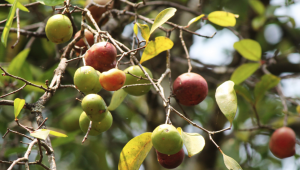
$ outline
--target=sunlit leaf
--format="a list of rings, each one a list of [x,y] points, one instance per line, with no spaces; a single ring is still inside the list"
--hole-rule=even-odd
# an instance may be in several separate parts
[[[14,16],[16,11],[18,0],[14,0],[13,4],[9,12],[6,23],[4,29],[2,33],[1,39],[1,43],[4,45],[5,49],[7,45],[7,40],[9,32],[10,29],[13,21]]]
[[[245,100],[246,98],[246,101],[252,104],[254,103],[254,99],[251,92],[243,86],[241,85],[235,85],[234,88],[237,94],[241,95]]]
[[[258,102],[264,95],[266,91],[274,87],[280,82],[280,78],[271,74],[264,74],[266,75],[262,76],[261,81],[256,84],[255,86],[254,93],[256,102]]]
[[[235,84],[239,84],[245,80],[250,76],[260,67],[260,63],[246,63],[242,65],[237,68],[233,73],[231,77],[231,82],[232,80]]]
[[[68,137],[68,136],[62,133],[51,130],[50,129],[50,134],[54,136],[61,137]]]
[[[249,3],[253,10],[257,12],[256,13],[260,14],[258,15],[263,15],[265,11],[265,8],[263,4],[260,0],[249,0]]]
[[[19,70],[20,72],[21,68],[23,65],[30,51],[30,49],[26,48],[28,49],[25,49],[18,54],[11,62],[8,68],[8,72],[13,75],[18,76],[19,74]]]
[[[216,90],[215,98],[220,109],[232,126],[232,123],[236,114],[237,108],[237,99],[236,94],[234,88],[234,82],[230,81],[225,81],[227,82],[222,83]]]
[[[111,100],[109,107],[108,105],[108,110],[111,111],[115,110],[123,101],[127,95],[127,93],[122,89],[120,89],[114,92],[112,97]]]
[[[56,6],[64,3],[64,0],[37,0],[37,2],[39,2],[45,5],[50,6]]]
[[[45,140],[48,136],[50,134],[50,130],[44,129],[38,129],[38,130],[31,132],[30,135],[37,138]]]
[[[135,23],[133,28],[135,35],[138,35],[138,27],[137,23]]]
[[[206,15],[202,14],[192,19],[188,22],[187,26],[189,26],[193,23],[198,21],[199,20]]]
[[[225,165],[228,169],[229,170],[242,170],[241,166],[232,158],[228,156],[223,153],[222,152],[223,156],[223,157]]]
[[[150,35],[149,26],[146,24],[142,24],[136,23],[139,28],[140,28],[142,37],[144,38],[146,42],[148,42]]]
[[[15,118],[17,118],[20,112],[24,106],[25,104],[25,100],[24,99],[16,98],[14,101],[14,112]]]
[[[146,47],[142,55],[140,63],[144,63],[143,62],[148,60],[156,56],[160,53],[164,51],[168,50],[172,48],[174,43],[168,38],[166,37],[160,36],[155,38],[155,41],[150,41]]]
[[[23,11],[28,12],[29,12],[29,10],[19,2],[17,2],[17,8],[18,8]],[[15,3],[14,2],[14,0],[5,0],[11,4]]]
[[[244,39],[234,43],[234,48],[245,58],[249,60],[255,61],[259,61],[261,58],[261,54],[262,52],[260,44],[257,41],[249,39]]]
[[[157,28],[163,24],[173,16],[177,10],[176,8],[169,8],[165,9],[162,11],[157,15],[151,28],[150,34],[152,34]]]
[[[142,163],[151,149],[153,145],[152,144],[151,137],[152,133],[150,132],[146,132],[130,140],[121,151],[120,158],[118,166],[118,170],[138,170],[140,167]]]
[[[228,12],[222,11],[213,11],[215,12],[211,12],[208,16],[209,17],[207,17],[209,21],[215,24],[225,27],[231,26],[235,26],[236,22],[236,18],[239,16]]]
[[[299,113],[300,115],[300,106],[299,104],[296,108],[297,113]]]

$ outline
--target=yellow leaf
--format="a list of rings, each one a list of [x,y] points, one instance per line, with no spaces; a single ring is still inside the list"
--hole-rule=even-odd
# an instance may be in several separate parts
[[[208,16],[208,20],[213,23],[224,27],[233,26],[235,26],[236,22],[236,18],[239,16],[228,12],[222,11],[213,11],[215,12],[211,12]]]
[[[41,139],[46,140],[46,139],[50,133],[50,130],[44,129],[38,129],[38,130],[31,132],[30,135],[37,138]]]
[[[19,2],[17,2],[17,8],[18,8],[23,11],[28,12],[29,12],[29,10]],[[5,0],[11,4],[15,3],[14,2],[14,0]]]
[[[14,101],[14,113],[16,119],[17,117],[25,104],[25,100],[24,99],[16,98]]]
[[[200,15],[199,16],[192,19],[188,22],[187,26],[189,26],[193,23],[199,20],[206,15],[202,14]]]
[[[163,24],[174,15],[177,10],[176,8],[168,8],[162,11],[157,15],[151,28],[150,34],[152,34],[155,30],[156,29]]]
[[[136,36],[138,33],[138,27],[137,23],[135,23],[133,29]]]
[[[173,43],[170,39],[166,37],[160,36],[155,38],[155,41],[150,41],[146,47],[141,58],[140,64],[141,63],[150,59],[156,56],[160,53],[167,50],[171,49],[173,47]]]
[[[245,58],[249,60],[256,61],[260,61],[261,57],[262,50],[260,45],[257,41],[250,39],[244,39],[234,43],[234,48]]]
[[[232,158],[228,156],[223,153],[222,152],[223,156],[223,157],[225,165],[228,169],[229,170],[242,170],[241,166]]]
[[[68,137],[68,136],[62,133],[51,130],[50,129],[50,134],[58,137]]]
[[[140,28],[142,37],[144,38],[146,42],[148,42],[150,35],[149,26],[146,24],[142,24],[136,23],[139,28]]]

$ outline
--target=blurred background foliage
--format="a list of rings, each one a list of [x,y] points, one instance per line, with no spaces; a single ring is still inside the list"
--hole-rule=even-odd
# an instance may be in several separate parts
[[[96,137],[89,136],[85,143],[81,144],[84,134],[79,127],[78,119],[82,111],[80,104],[75,98],[83,98],[75,89],[59,89],[56,93],[47,103],[43,112],[43,116],[48,118],[47,127],[54,130],[67,134],[67,138],[52,138],[52,142],[55,152],[57,169],[72,170],[117,170],[120,152],[127,142],[135,136],[145,132],[152,132],[156,126],[165,122],[165,112],[161,99],[153,88],[147,95],[139,97],[127,96],[123,103],[112,113],[114,121],[113,126],[107,131]],[[245,38],[253,39],[259,42],[262,47],[263,57],[268,63],[272,58],[277,62],[267,67],[272,74],[279,76],[300,72],[300,56],[299,52],[300,36],[300,1],[292,0],[200,0],[201,8],[198,0],[174,0],[172,1],[204,14],[219,10],[227,11],[239,15],[235,29]],[[219,130],[230,125],[217,106],[214,95],[217,86],[229,79],[234,69],[245,61],[233,48],[233,43],[239,40],[237,36],[227,29],[204,20],[192,25],[189,29],[201,34],[211,36],[216,30],[217,34],[213,39],[202,38],[185,32],[184,37],[192,58],[193,71],[202,75],[207,81],[209,85],[209,94],[203,102],[193,107],[183,107],[190,119],[209,130]],[[238,111],[231,130],[213,136],[214,140],[219,144],[224,153],[233,158],[246,170],[263,170],[267,169],[278,170],[295,170],[300,169],[300,147],[296,144],[296,155],[286,159],[280,160],[273,156],[268,147],[269,138],[272,132],[268,130],[238,131],[256,126],[255,116],[251,104],[238,94]],[[60,51],[66,44],[56,45],[44,38],[37,38],[31,46],[29,54],[16,75],[37,83],[44,84],[45,80],[51,80],[55,69],[60,59]],[[203,151],[191,158],[186,157],[183,163],[176,170],[196,170],[200,169],[211,170],[227,169],[224,165],[222,155],[208,138],[207,134],[189,124],[173,113],[170,118],[176,127],[182,127],[184,131],[203,134],[207,143]],[[256,106],[262,123],[277,128],[282,126],[284,113],[279,97],[272,88]],[[102,29],[110,32],[114,38],[129,46],[133,35],[132,27],[134,18],[114,15]],[[4,139],[0,138],[0,160],[14,160],[25,152],[27,145],[18,141],[29,142],[19,136],[11,134]],[[171,35],[174,45],[171,54],[172,79],[187,71],[188,67],[185,58],[185,54],[178,36],[179,32],[175,30]],[[52,7],[38,5],[29,8],[30,13],[21,12],[20,25],[23,29],[28,25],[46,21],[53,13]],[[12,106],[0,106],[0,135],[3,136],[7,128],[26,133],[15,124]],[[0,57],[0,64],[7,70],[13,60],[24,48],[30,38],[22,35],[19,44],[13,49],[7,48]],[[27,103],[34,103],[42,94],[39,88],[28,88],[4,98],[10,101],[18,97],[25,99]],[[300,90],[300,84],[299,79],[285,79],[280,82],[284,88],[284,94],[288,97],[299,100]],[[142,64],[152,70],[154,78],[159,78],[165,69],[165,52],[159,56]],[[296,110],[297,102],[288,102],[289,116],[288,126],[292,127],[299,138],[300,134],[300,116]],[[5,78],[0,76],[0,95],[5,94],[23,85],[20,81]],[[140,169],[145,170],[164,170],[157,161],[154,149],[152,149]],[[180,25],[186,25],[189,20],[197,16],[179,9],[170,21]],[[241,85],[247,91],[252,94],[255,86],[264,72],[259,70]],[[147,6],[140,9],[136,12],[153,19],[157,14],[168,6]],[[68,65],[67,71],[63,77],[62,84],[72,84],[74,71],[79,67],[75,61]],[[36,127],[35,116],[23,109],[19,118],[23,125]],[[113,94],[102,89],[99,93],[104,99],[108,105]],[[9,7],[0,7],[0,21],[6,19],[9,11]],[[9,33],[8,48],[16,42],[16,33]],[[163,83],[166,95],[170,94],[169,82],[166,78]],[[80,28],[80,13],[73,13],[77,27]],[[125,4],[117,0],[114,7],[118,9],[125,9]],[[83,7],[85,0],[72,0],[71,3]],[[29,161],[36,159],[38,148],[34,148]],[[156,31],[151,39],[159,35],[165,35],[160,31]],[[23,5],[32,2],[27,0],[19,0]],[[7,169],[8,165],[0,164],[0,169]],[[38,166],[31,166],[31,170],[42,169]],[[171,104],[180,110],[174,99]],[[279,55],[274,57],[275,50],[279,50]],[[122,65],[120,69],[125,69],[128,65]],[[15,169],[23,169],[24,167],[15,166]],[[48,157],[43,157],[46,165]],[[16,28],[16,21],[12,27]]]

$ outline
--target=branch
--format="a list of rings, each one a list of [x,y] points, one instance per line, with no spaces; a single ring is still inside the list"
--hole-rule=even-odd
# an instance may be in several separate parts
[[[43,38],[47,38],[45,33],[43,31],[42,33],[29,31],[23,29],[19,29],[21,30],[19,31],[21,35],[30,36]],[[10,32],[15,33],[19,32],[18,31],[18,29],[16,28],[10,28]],[[0,32],[3,32],[4,28],[5,27],[0,27]]]

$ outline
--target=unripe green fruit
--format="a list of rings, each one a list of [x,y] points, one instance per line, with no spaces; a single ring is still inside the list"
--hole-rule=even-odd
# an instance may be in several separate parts
[[[128,73],[128,72],[132,74],[140,77],[141,75],[143,78],[147,78],[146,77],[143,72],[139,66],[135,65],[135,66],[128,67],[128,68],[124,70],[124,71],[126,75],[126,80],[124,85],[141,84],[146,84],[151,82],[148,80],[140,79],[129,74]],[[150,90],[151,86],[152,85],[141,85],[139,86],[135,86],[124,88],[124,89],[128,94],[136,96],[144,95],[145,94]],[[151,72],[148,68],[144,67],[143,67],[146,72],[148,73],[151,78],[153,77]]]
[[[163,125],[159,125],[153,132],[151,137],[152,139],[152,143],[154,147],[158,152],[169,155],[172,155],[179,152],[182,148],[183,144],[183,140],[182,140],[181,136],[177,130],[173,125],[165,124],[161,124]]]
[[[66,113],[63,117],[60,122],[61,127],[62,125],[63,130],[70,131],[68,132],[74,131],[79,129],[79,125],[78,120],[81,114],[82,110],[80,106],[76,106],[78,107],[75,107]]]
[[[68,17],[61,14],[57,14],[55,15],[54,15],[48,19],[45,29],[46,35],[49,40],[57,44],[63,43],[66,42],[71,39],[71,38],[73,34],[73,29],[72,24],[69,18]]]
[[[83,111],[85,111],[90,120],[96,122],[100,122],[104,119],[108,112],[107,111],[107,107],[105,103],[105,102],[102,97],[96,94],[90,94],[86,96],[83,99],[81,104]]]
[[[102,87],[100,83],[99,82],[99,78],[101,73],[96,71],[93,67],[89,66],[84,66],[77,69],[74,75],[74,83],[76,87],[77,88],[81,91],[86,94],[94,93],[98,93],[101,89]]]
[[[94,136],[98,135],[103,132],[108,130],[111,126],[113,122],[113,118],[110,112],[108,110],[107,113],[103,120],[100,122],[94,122],[93,120],[92,124],[91,131],[90,129],[89,135]],[[79,120],[79,124],[81,129],[85,134],[87,131],[89,126],[90,120],[87,116],[85,112],[82,112],[80,117]]]

